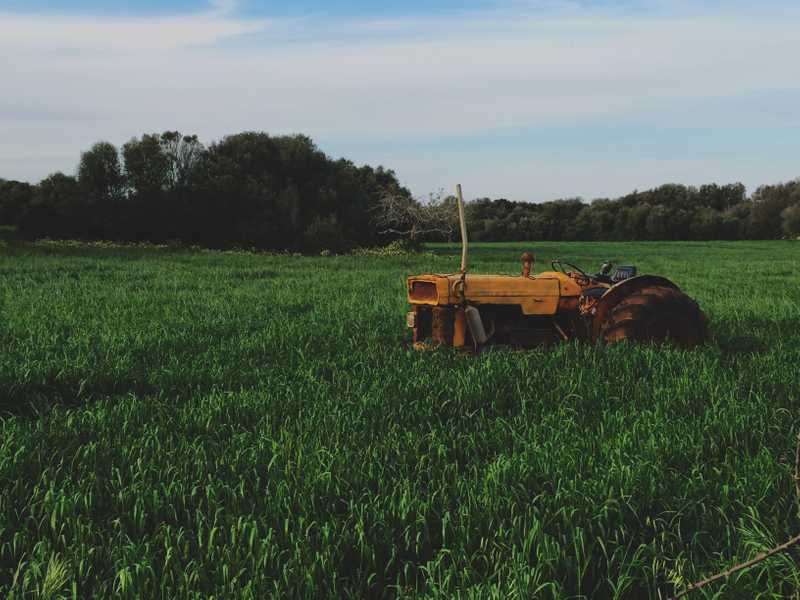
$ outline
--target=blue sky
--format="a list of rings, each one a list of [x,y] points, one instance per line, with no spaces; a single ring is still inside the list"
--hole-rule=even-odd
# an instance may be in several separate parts
[[[304,15],[310,13],[320,13],[338,16],[392,15],[407,14],[422,14],[434,12],[461,10],[465,7],[489,7],[497,4],[490,1],[461,2],[454,0],[441,0],[426,2],[419,0],[392,0],[377,2],[366,0],[295,0],[291,2],[279,1],[250,1],[237,2],[237,12],[245,16]],[[45,12],[144,15],[163,15],[201,12],[209,7],[207,2],[192,0],[140,0],[136,2],[120,0],[6,0],[1,4],[7,9],[19,12]]]
[[[800,6],[787,0],[766,0],[755,6],[739,0],[696,2],[680,0],[493,0],[466,2],[299,0],[293,2],[217,1],[0,0],[0,54],[11,59],[0,61],[0,177],[37,180],[55,170],[73,172],[80,152],[101,138],[119,145],[141,133],[176,128],[209,141],[243,130],[309,134],[328,155],[391,167],[419,197],[461,182],[470,197],[488,196],[537,201],[560,197],[608,197],[669,182],[695,183],[743,181],[748,187],[800,177],[800,36],[796,35]]]

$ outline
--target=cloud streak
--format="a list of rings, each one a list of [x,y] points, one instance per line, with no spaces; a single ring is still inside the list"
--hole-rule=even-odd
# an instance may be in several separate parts
[[[214,0],[206,11],[192,15],[161,17],[82,16],[0,13],[0,51],[16,54],[18,59],[41,53],[83,51],[97,55],[104,52],[134,52],[142,54],[162,53],[189,47],[215,44],[224,40],[269,29],[270,22],[266,20],[247,21],[233,16],[236,4],[233,0]]]
[[[634,120],[700,127],[715,115],[702,107],[721,98],[747,99],[757,92],[800,89],[800,45],[794,20],[721,11],[698,15],[611,15],[578,9],[537,12],[525,7],[463,14],[457,17],[335,22],[319,19],[247,20],[236,16],[234,2],[219,0],[199,15],[151,18],[0,15],[0,52],[14,59],[0,65],[0,79],[13,84],[0,109],[0,176],[36,178],[76,163],[78,152],[101,137],[119,143],[142,132],[176,127],[208,139],[244,129],[307,133],[326,142],[325,151],[344,154],[352,139],[373,140],[372,151],[355,157],[375,163],[394,158],[401,176],[420,194],[439,187],[429,161],[442,173],[443,185],[461,169],[476,171],[485,163],[478,149],[459,165],[446,155],[418,159],[420,152],[397,155],[391,147],[394,140],[453,139],[453,150],[461,135],[489,135],[495,131]],[[493,174],[482,167],[482,193],[521,196],[530,161],[516,160],[514,173],[496,163]],[[27,172],[8,158],[20,147],[52,157],[53,146],[72,158],[66,165],[41,160]],[[745,100],[728,120],[759,122],[759,103]],[[628,172],[598,164],[598,169],[584,168],[587,183],[596,171],[600,196],[613,187],[602,173]],[[64,120],[54,129],[52,115],[73,113],[92,117]],[[569,170],[566,162],[560,168],[548,167],[553,182]],[[665,171],[643,162],[654,183]],[[541,156],[534,139],[524,151]],[[790,109],[783,120],[798,122]],[[51,118],[36,118],[36,108]],[[732,162],[729,179],[737,179]]]

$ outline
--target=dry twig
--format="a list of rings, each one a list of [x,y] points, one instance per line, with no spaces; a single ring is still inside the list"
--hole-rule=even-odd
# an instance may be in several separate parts
[[[800,534],[786,542],[758,555],[754,558],[748,561],[739,564],[723,572],[719,573],[701,581],[689,585],[686,589],[671,597],[669,600],[677,600],[691,592],[717,581],[728,577],[737,572],[751,567],[763,561],[772,556],[783,552],[800,543]],[[795,470],[793,478],[795,482],[795,488],[798,500],[800,503],[800,433],[798,433],[797,440]]]
[[[725,571],[703,580],[690,585],[684,590],[672,597],[670,600],[676,600],[693,591],[694,591],[721,579],[726,578],[735,573],[753,566],[776,554],[783,552],[800,542],[800,534],[786,542],[768,551],[761,553],[754,558],[748,561],[735,566]]]

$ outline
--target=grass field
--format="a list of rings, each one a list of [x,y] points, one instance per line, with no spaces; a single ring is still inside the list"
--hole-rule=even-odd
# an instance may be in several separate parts
[[[800,533],[792,474],[800,397],[800,246],[792,242],[481,245],[472,250],[473,271],[518,273],[521,250],[533,247],[541,259],[563,256],[594,269],[609,257],[669,277],[699,301],[709,318],[714,341],[696,352],[628,346],[606,348],[574,343],[531,352],[493,351],[472,359],[446,350],[418,353],[406,347],[404,275],[419,272],[448,272],[457,265],[457,246],[437,246],[416,257],[298,257],[149,248],[127,249],[57,244],[16,247],[0,241],[0,597],[247,598],[285,597],[378,598],[657,598]],[[800,590],[798,552],[780,555],[693,597],[785,598]]]

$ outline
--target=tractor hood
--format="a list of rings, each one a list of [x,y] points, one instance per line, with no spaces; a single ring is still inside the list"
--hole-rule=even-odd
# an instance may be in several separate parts
[[[471,305],[519,305],[524,315],[550,315],[556,313],[562,296],[578,296],[581,289],[568,277],[559,273],[549,272],[535,277],[528,277],[501,275],[464,275],[459,274],[443,275],[422,275],[407,277],[407,296],[409,304],[435,306],[460,305],[464,299]]]

